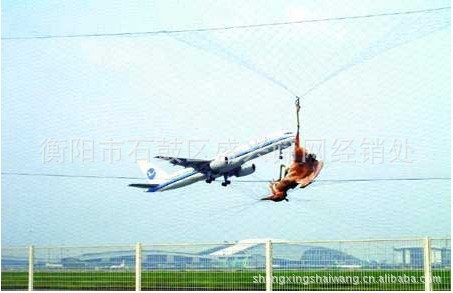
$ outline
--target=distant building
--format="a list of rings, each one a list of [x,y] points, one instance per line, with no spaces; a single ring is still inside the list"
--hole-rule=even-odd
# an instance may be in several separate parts
[[[359,267],[365,265],[366,262],[341,251],[321,246],[302,244],[288,244],[281,240],[273,240],[273,245],[272,249],[273,257],[273,266],[276,268],[296,268],[345,267]],[[258,239],[256,240],[243,240],[234,245],[225,248],[211,254],[213,256],[229,259],[235,259],[242,256],[248,259],[249,264],[255,267],[264,267],[265,263],[264,240]]]
[[[265,269],[265,240],[259,239],[248,239],[231,244],[209,245],[144,245],[142,252],[142,269],[147,270],[157,270],[161,269],[170,270],[199,269]],[[378,268],[423,267],[423,249],[419,247],[401,247],[393,248],[393,253],[386,256],[394,258],[384,260],[370,259],[364,260],[355,255],[355,250],[347,249],[351,254],[345,253],[339,244],[338,249],[333,249],[331,245],[314,245],[303,243],[289,243],[279,240],[272,240],[273,268],[278,269],[298,269],[341,268],[345,269],[368,268]],[[111,247],[99,247],[99,251],[85,253],[76,250],[65,252],[67,256],[50,257],[39,254],[35,256],[35,268],[42,270],[81,269],[106,270],[133,270],[135,266],[135,249],[123,250],[116,250]],[[451,252],[450,247],[440,247],[432,246],[432,253],[433,267],[450,267],[451,261]],[[28,265],[27,257],[22,257],[2,255],[2,270],[9,270],[26,269]]]
[[[396,263],[408,267],[424,267],[424,254],[423,247],[413,247],[409,246],[407,247],[402,247],[394,248],[394,251],[398,252]],[[431,258],[433,267],[450,267],[451,263],[451,249],[446,247],[431,247]]]

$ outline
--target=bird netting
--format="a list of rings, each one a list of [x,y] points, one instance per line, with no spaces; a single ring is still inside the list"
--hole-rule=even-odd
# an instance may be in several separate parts
[[[449,178],[450,144],[450,7],[344,15],[320,15],[266,23],[252,23],[243,15],[231,26],[190,27],[186,29],[167,29],[150,32],[72,34],[24,38],[7,38],[3,40],[2,144],[3,200],[3,239],[10,242],[39,240],[44,243],[53,237],[70,242],[90,241],[117,242],[118,238],[131,239],[150,229],[163,240],[239,239],[248,237],[319,238],[366,237],[370,236],[445,233],[448,224],[432,225],[433,222],[449,223],[449,180],[391,181],[365,182],[370,179],[413,178]],[[233,182],[228,188],[202,183],[153,197],[128,188],[129,178],[117,180],[108,177],[139,177],[132,150],[137,148],[137,141],[150,142],[150,155],[165,155],[205,159],[213,157],[222,150],[278,130],[295,130],[293,103],[296,95],[301,97],[301,143],[326,163],[318,180],[364,179],[364,182],[319,184],[297,192],[292,206],[282,203],[271,207],[256,200],[268,193],[267,181],[276,178],[281,161],[274,156],[259,158],[256,173],[246,179],[265,182]],[[83,151],[76,156],[67,153],[62,162],[44,161],[42,150],[48,141],[65,143],[61,150],[70,152],[74,140],[95,145],[92,161],[83,161]],[[28,173],[87,175],[106,178],[103,185],[96,179],[24,176],[20,178],[6,175],[24,171]],[[111,159],[105,149],[114,145],[124,153],[121,160]],[[71,225],[70,231],[57,224],[62,217]],[[28,211],[19,222],[14,214],[17,210]],[[254,232],[245,223],[261,223]],[[422,223],[415,228],[412,224],[415,216]],[[338,232],[327,229],[329,225],[338,225]],[[167,215],[176,215],[175,220],[168,224]],[[376,225],[364,232],[363,225]],[[286,151],[283,163],[291,158]],[[124,228],[118,237],[118,227]]]

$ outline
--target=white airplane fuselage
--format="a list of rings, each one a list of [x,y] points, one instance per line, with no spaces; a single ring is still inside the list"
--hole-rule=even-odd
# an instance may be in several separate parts
[[[261,156],[265,155],[274,151],[279,151],[290,147],[294,142],[294,135],[291,131],[280,134],[271,136],[267,138],[256,140],[254,142],[236,147],[232,150],[218,156],[209,163],[210,169],[208,172],[200,172],[190,166],[186,168],[170,175],[162,181],[147,190],[149,192],[165,191],[182,187],[192,184],[199,181],[205,180],[209,183],[219,177],[226,176],[225,181],[228,177],[235,176],[240,177],[252,174],[255,170],[255,165],[243,166],[247,162]]]

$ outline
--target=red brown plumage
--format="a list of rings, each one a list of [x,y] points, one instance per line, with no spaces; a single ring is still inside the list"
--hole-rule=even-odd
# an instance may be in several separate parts
[[[303,188],[307,186],[315,180],[323,166],[323,162],[316,160],[316,156],[314,154],[310,154],[307,150],[300,146],[299,133],[298,131],[295,140],[294,159],[290,166],[286,170],[284,177],[277,181],[270,182],[271,195],[261,199],[264,200],[269,200],[277,202],[279,201],[286,200],[288,190],[293,189],[299,186]]]

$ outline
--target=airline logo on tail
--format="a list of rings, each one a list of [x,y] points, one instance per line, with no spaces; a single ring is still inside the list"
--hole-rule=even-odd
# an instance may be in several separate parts
[[[147,176],[149,180],[151,180],[155,178],[156,176],[156,172],[154,168],[150,168],[147,172]]]

